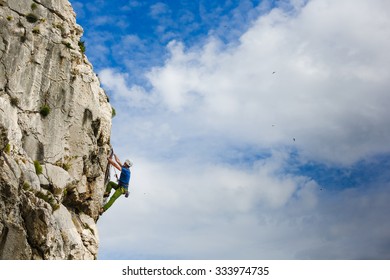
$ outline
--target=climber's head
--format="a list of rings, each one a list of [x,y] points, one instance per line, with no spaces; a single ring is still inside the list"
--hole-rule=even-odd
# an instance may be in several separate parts
[[[133,165],[133,163],[128,159],[127,158],[124,164],[128,167],[132,167]]]

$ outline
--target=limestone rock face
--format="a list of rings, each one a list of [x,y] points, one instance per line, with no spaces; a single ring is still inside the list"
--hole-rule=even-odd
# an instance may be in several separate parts
[[[107,163],[106,157],[110,147],[110,140],[112,109],[95,73],[80,47],[80,40],[83,30],[76,22],[74,11],[67,0],[0,0],[0,259],[96,259],[99,245],[96,222],[104,191],[104,169]]]

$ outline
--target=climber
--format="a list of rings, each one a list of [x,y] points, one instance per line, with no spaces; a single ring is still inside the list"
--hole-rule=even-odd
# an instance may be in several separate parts
[[[112,189],[116,189],[114,193],[106,204],[100,209],[99,214],[101,215],[109,208],[110,208],[117,198],[123,194],[125,194],[126,199],[129,195],[128,189],[131,173],[130,168],[133,164],[128,158],[123,165],[119,159],[116,154],[113,154],[115,161],[112,158],[112,154],[108,159],[109,163],[113,165],[117,170],[121,171],[118,183],[111,181],[106,185],[106,189],[103,197],[108,197]]]

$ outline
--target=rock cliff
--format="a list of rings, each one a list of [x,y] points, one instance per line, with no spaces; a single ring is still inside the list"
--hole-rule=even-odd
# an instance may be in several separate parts
[[[101,89],[99,81],[84,53],[84,46],[80,39],[84,30],[76,23],[75,14],[68,0],[0,0],[0,211],[0,259],[97,259],[98,235],[96,224],[99,209],[102,203],[104,172],[110,139],[112,110],[105,92]]]

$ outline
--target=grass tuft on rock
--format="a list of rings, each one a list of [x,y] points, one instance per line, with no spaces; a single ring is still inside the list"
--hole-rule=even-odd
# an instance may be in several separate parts
[[[40,161],[35,160],[34,163],[35,170],[37,175],[42,174],[43,169],[40,163],[38,162]]]
[[[46,104],[42,106],[40,110],[40,114],[44,117],[47,117],[49,114],[51,110],[49,106]]]
[[[38,21],[39,20],[38,16],[34,15],[36,14],[30,13],[26,15],[26,18],[29,23],[34,23]]]

